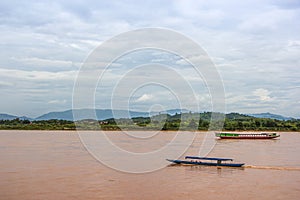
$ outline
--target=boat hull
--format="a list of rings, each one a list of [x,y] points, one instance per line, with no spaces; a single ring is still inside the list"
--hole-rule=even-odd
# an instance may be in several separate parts
[[[216,137],[219,137],[221,139],[274,139],[280,137],[280,135],[276,133],[265,133],[255,134],[249,133],[250,134],[238,133],[224,132],[226,133],[220,132],[222,133],[215,133]]]
[[[182,164],[193,165],[197,165],[212,166],[216,166],[233,167],[241,167],[245,164],[243,163],[220,163],[204,162],[191,161],[179,160],[173,160],[167,159],[167,161],[177,164]]]
[[[258,136],[260,137],[254,136],[240,136],[236,137],[226,136],[220,136],[220,139],[274,139],[280,136],[268,137],[264,137]]]

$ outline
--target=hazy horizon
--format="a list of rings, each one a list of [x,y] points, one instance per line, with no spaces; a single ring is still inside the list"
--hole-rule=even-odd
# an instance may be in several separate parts
[[[17,115],[13,113],[6,113],[0,112],[0,114],[6,114],[18,117],[27,117],[31,119],[35,119],[47,114],[52,113],[56,113],[68,111],[72,110],[72,108],[68,108],[70,109],[60,110],[54,110],[46,113],[42,113],[38,115],[34,116],[27,115],[26,113],[21,115]],[[236,113],[241,114],[247,115],[266,114],[278,115],[283,117],[290,118],[290,117],[292,118],[294,117],[279,114],[277,113],[266,112],[256,113],[248,113],[230,112],[225,112],[224,114]],[[168,111],[178,110],[180,109],[172,108],[171,109],[165,110],[150,111],[144,110],[128,110],[132,112],[151,113],[162,113]],[[183,111],[188,112],[197,113],[197,111],[189,110],[183,108],[180,110],[185,110]],[[94,108],[97,110],[111,110],[113,109],[105,108]],[[210,112],[212,111],[208,111],[202,110],[204,111],[198,111],[200,113]],[[78,110],[90,109],[95,109],[93,108],[82,108]],[[114,110],[118,110],[119,109],[114,109]],[[121,110],[121,109],[119,110],[123,111],[125,110]],[[298,119],[300,118],[296,118],[294,119]],[[77,110],[78,109],[75,109],[73,110]]]

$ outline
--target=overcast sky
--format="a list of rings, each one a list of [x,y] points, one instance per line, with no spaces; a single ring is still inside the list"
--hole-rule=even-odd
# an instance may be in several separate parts
[[[91,1],[84,0],[62,1],[48,0],[42,1],[0,1],[0,89],[1,93],[0,106],[0,112],[22,116],[35,117],[51,111],[60,111],[72,108],[72,97],[73,87],[78,71],[91,52],[105,41],[121,33],[141,28],[152,27],[168,28],[183,34],[197,42],[209,55],[219,72],[224,84],[226,105],[226,112],[255,113],[268,112],[300,118],[300,0],[255,0],[235,1],[199,0],[191,1],[187,0],[167,1]],[[111,104],[105,99],[106,93],[111,92],[109,83],[124,74],[133,62],[141,64],[155,60],[179,69],[180,76],[184,77],[194,88],[200,88],[195,98],[201,101],[202,110],[211,110],[209,94],[201,79],[198,80],[194,73],[185,68],[186,63],[179,63],[180,59],[173,55],[162,52],[147,52],[135,53],[128,57],[120,58],[116,64],[117,68],[108,71],[106,86],[97,88],[99,100],[96,104],[98,108],[110,108]],[[130,98],[132,110],[170,109],[180,106],[176,100],[176,95],[158,85],[142,87],[134,92]],[[118,99],[123,97],[116,93],[114,98]],[[122,109],[117,103],[114,107]],[[161,74],[166,73],[162,69]]]

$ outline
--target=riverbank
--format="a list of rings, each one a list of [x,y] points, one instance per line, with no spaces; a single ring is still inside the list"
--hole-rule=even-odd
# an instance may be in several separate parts
[[[199,130],[197,131],[218,130],[223,128],[223,131],[300,131],[300,119],[286,120],[279,120],[262,118],[246,117],[221,119],[213,121],[208,116],[204,118],[197,118],[194,116],[187,116],[175,115],[173,116],[165,116],[165,118],[156,117],[152,118],[148,117],[141,117],[129,119],[117,119],[95,120],[89,119],[77,121],[60,120],[56,119],[33,121],[16,119],[10,120],[0,120],[0,130],[94,130],[117,131],[121,130],[134,131],[161,131],[159,130],[168,131],[192,131]]]

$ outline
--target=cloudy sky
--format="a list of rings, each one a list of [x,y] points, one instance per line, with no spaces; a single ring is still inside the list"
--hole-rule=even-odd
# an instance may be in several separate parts
[[[60,111],[72,108],[72,100],[73,86],[80,68],[91,52],[105,41],[121,33],[147,27],[160,27],[176,31],[194,40],[206,51],[215,65],[223,81],[225,93],[226,112],[255,113],[268,112],[300,118],[300,0],[248,0],[244,1],[230,0],[226,1],[204,0],[191,1],[187,0],[157,1],[89,1],[85,0],[63,1],[15,1],[0,1],[0,89],[1,93],[0,106],[0,113],[4,113],[34,117],[52,111]],[[111,108],[112,102],[105,98],[111,94],[112,88],[111,84],[119,77],[119,83],[123,81],[124,76],[133,64],[158,63],[172,65],[168,67],[161,67],[162,71],[156,69],[156,73],[145,67],[146,73],[140,68],[134,72],[132,77],[150,77],[164,76],[168,80],[167,74],[174,73],[169,67],[174,67],[176,72],[185,80],[189,80],[196,93],[196,99],[200,102],[202,110],[211,110],[209,88],[205,87],[204,81],[189,70],[186,63],[180,63],[180,58],[169,53],[151,50],[142,52],[136,52],[118,59],[104,77],[106,82],[100,84],[96,90],[96,107],[101,108]],[[135,110],[168,109],[182,106],[176,97],[181,95],[179,84],[177,93],[157,84],[150,86],[144,86],[132,91],[129,101],[129,107]],[[114,108],[124,108],[117,102],[124,97],[114,89]],[[126,88],[126,83],[121,86]]]

